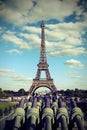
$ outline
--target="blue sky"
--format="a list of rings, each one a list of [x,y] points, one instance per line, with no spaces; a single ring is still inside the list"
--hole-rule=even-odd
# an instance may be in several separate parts
[[[63,90],[70,89],[76,89],[74,88],[83,89],[87,89],[87,50],[87,1],[85,0],[0,0],[0,87],[4,90],[11,90],[18,91],[21,87],[28,91],[32,83],[32,79],[36,77],[37,65],[39,62],[40,51],[41,37],[41,29],[40,27],[42,19],[45,21],[45,39],[47,58],[48,63],[51,76],[54,80],[54,83],[58,90],[65,89]]]

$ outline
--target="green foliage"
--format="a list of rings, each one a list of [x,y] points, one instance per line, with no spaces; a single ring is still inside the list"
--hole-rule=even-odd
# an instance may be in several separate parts
[[[74,91],[69,89],[68,88],[65,92],[65,96],[66,95],[69,97],[73,97],[74,95]]]
[[[5,108],[8,108],[13,105],[9,102],[0,102],[0,108],[4,113]]]
[[[60,90],[56,91],[56,93],[59,93],[57,94],[65,96],[70,97],[76,97],[87,98],[87,90],[83,90],[79,89],[76,88],[74,91],[74,89]],[[0,89],[0,93],[4,93],[5,94],[6,94],[6,98],[8,96],[21,96],[28,95],[28,91],[26,91],[22,88],[17,91],[19,92],[16,92],[8,90],[4,90],[4,92],[2,92],[2,89]],[[2,95],[4,94],[1,94],[1,96]],[[5,95],[4,95],[4,96],[5,96]]]
[[[78,97],[82,97],[83,94],[82,94],[81,90],[77,89],[76,88],[74,93],[76,93],[74,95]]]
[[[57,93],[62,95],[65,96],[70,97],[74,97],[87,98],[87,90],[81,90],[76,88],[75,90],[68,89],[66,90],[61,90],[57,91]]]
[[[19,95],[22,95],[20,96],[25,95],[25,90],[23,89],[19,89],[18,91]]]
[[[8,102],[0,102],[0,115],[2,115],[2,113],[7,112],[9,109],[10,111],[10,108],[16,105],[17,104],[15,104]]]
[[[0,89],[0,99],[2,97],[6,97],[6,93],[3,92],[1,88]]]

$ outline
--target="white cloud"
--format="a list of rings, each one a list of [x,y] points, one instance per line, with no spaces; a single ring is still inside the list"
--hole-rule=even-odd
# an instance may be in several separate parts
[[[68,49],[74,48],[73,47],[73,45],[65,44],[65,43],[61,41],[57,42],[50,42],[46,41],[45,44],[46,42],[46,51],[49,52],[49,55],[56,56],[58,56],[56,55],[61,53],[62,55],[64,54],[60,52],[63,50]]]
[[[60,51],[54,51],[49,53],[49,56],[54,56],[52,57],[59,56],[75,56],[83,54],[86,54],[85,48],[81,47],[77,47],[79,48],[66,49],[64,49]]]
[[[54,18],[55,20],[55,18],[59,20],[62,20],[66,17],[70,15],[74,12],[78,10],[80,10],[78,6],[77,8],[77,0],[73,1],[67,0],[62,1],[54,0],[43,0],[45,1],[41,0],[37,2],[37,6],[35,6],[34,10],[33,8],[33,13],[35,13],[36,18],[38,13],[38,17],[44,16],[46,20],[47,19]]]
[[[40,34],[41,29],[33,26],[34,27],[29,26],[25,26],[24,25],[23,30],[25,30],[32,33],[36,33]]]
[[[77,46],[82,44],[82,39],[80,38],[68,37],[65,43],[66,44],[67,43],[71,45]]]
[[[86,22],[84,22],[86,26],[87,20],[87,12],[83,12],[84,17],[84,21]]]
[[[65,75],[65,76],[70,78],[81,79],[82,77],[80,73],[78,72],[67,72]]]
[[[48,20],[48,19],[52,18],[60,20],[64,20],[63,19],[71,14],[76,11],[76,14],[79,16],[82,12],[86,19],[86,17],[87,13],[83,13],[83,6],[77,6],[77,4],[78,0],[73,1],[67,0],[62,1],[54,0],[48,0],[32,1],[34,0],[28,1],[28,0],[24,2],[23,0],[20,3],[20,0],[15,0],[17,1],[12,0],[11,2],[4,3],[3,7],[1,11],[1,16],[2,16],[6,19],[12,19],[14,24],[15,23],[18,24],[30,22],[35,22],[41,20],[43,15],[45,17],[43,18]],[[64,22],[56,24],[47,24],[46,26],[47,28],[45,29],[46,39],[45,44],[46,42],[46,47],[47,51],[54,51],[49,53],[50,56],[59,56],[68,55],[68,56],[72,55],[77,56],[75,55],[85,54],[85,50],[84,47],[82,47],[84,43],[84,39],[82,39],[82,34],[86,33],[85,32],[84,30],[87,26],[85,21],[81,22],[77,22],[73,23],[74,22],[64,23]],[[39,48],[40,46],[40,42],[41,40],[39,36],[40,36],[40,30],[42,29],[33,26],[33,27],[25,25],[22,29],[22,31],[27,31],[30,33],[22,33],[18,34],[19,36],[18,38],[15,33],[13,34],[9,34],[12,32],[8,32],[4,34],[2,38],[7,41],[12,43],[22,49],[26,49]],[[12,13],[15,15],[10,15],[11,11],[13,11]],[[32,2],[36,2],[36,5],[34,6],[33,7],[34,3]],[[26,41],[24,41],[23,37],[24,39],[25,37]],[[10,17],[7,18],[8,14]],[[53,10],[51,9],[54,7],[55,7]],[[56,12],[61,12],[59,13],[54,13]],[[75,48],[75,53],[73,53],[74,51]],[[11,20],[7,20],[10,21],[11,23]],[[22,38],[19,37],[22,36]],[[29,3],[29,7],[28,5]],[[63,11],[62,9],[63,7]],[[5,12],[6,10],[6,14]],[[51,14],[50,12],[51,10]],[[15,21],[16,19],[16,23]]]
[[[37,34],[32,34],[22,33],[19,35],[23,37],[30,42],[29,43],[30,48],[39,48],[40,46],[41,40]]]
[[[46,42],[47,50],[52,51],[54,52],[49,53],[53,56],[70,55],[76,55],[85,54],[86,52],[84,47],[82,47],[84,44],[84,38],[83,40],[82,36],[85,32],[84,29],[86,26],[86,24],[83,24],[79,22],[74,23],[70,22],[71,23],[66,23],[52,24],[46,25],[48,29],[48,31],[46,28],[45,32],[46,31],[45,35],[46,33],[46,40],[47,40]],[[73,53],[74,51],[75,49],[75,53]]]
[[[78,60],[72,59],[68,60],[64,63],[70,68],[74,68],[81,69],[85,66]]]
[[[16,81],[31,81],[32,79],[33,78],[28,78],[23,75],[10,75],[10,79],[11,78]]]
[[[13,53],[20,54],[22,53],[18,50],[16,49],[13,49],[6,51],[11,54]]]
[[[38,34],[34,33],[36,34],[29,33],[31,34],[27,33],[22,33],[18,34],[15,32],[7,31],[6,33],[2,35],[2,39],[6,41],[7,43],[11,43],[16,46],[20,48],[21,49],[26,49],[39,48],[40,47],[41,39]],[[13,49],[6,52],[13,53],[13,52],[19,54],[20,54],[20,51],[16,49]]]
[[[26,42],[22,39],[16,36],[14,33],[10,32],[5,32],[7,33],[3,34],[2,39],[6,40],[5,41],[13,43],[16,47],[17,46],[22,49],[31,49],[31,48],[27,42]]]
[[[47,25],[48,29],[49,27],[48,31],[46,27],[45,31],[46,39],[45,41],[46,45],[46,51],[50,52],[49,55],[52,56],[64,56],[64,55],[68,56],[72,56],[72,55],[76,56],[82,54],[86,54],[86,51],[84,47],[82,47],[84,42],[84,40],[81,36],[84,31],[83,32],[83,27],[80,27],[81,23],[80,25],[78,21],[78,23],[64,23],[51,25]],[[19,33],[19,34],[15,32],[8,31],[2,35],[2,39],[6,40],[5,41],[13,43],[13,44],[21,49],[27,49],[40,48],[41,38],[41,31],[40,33],[41,28],[34,27],[24,26],[23,30],[27,30],[28,32],[24,33],[26,32]],[[19,53],[16,51],[15,51],[15,52]],[[69,28],[68,26],[69,24]],[[79,28],[81,29],[78,29]]]
[[[43,15],[45,20],[51,19],[55,19],[62,20],[66,17],[74,13],[75,11],[77,15],[78,15],[82,14],[83,10],[82,5],[81,6],[77,6],[77,4],[78,0],[71,1],[69,0],[62,0],[64,1],[56,0],[38,0],[40,1],[34,0],[35,1],[31,0],[32,1],[28,0],[24,1],[25,0],[10,0],[12,1],[1,2],[0,9],[1,9],[0,12],[0,16],[1,16],[6,20],[12,23],[22,25],[20,24],[24,24],[30,22],[30,23],[40,21],[38,20],[42,19],[42,17]],[[34,2],[36,2],[35,6],[34,7]]]
[[[33,6],[33,0],[29,1],[31,0],[25,0],[27,1],[21,0],[10,0],[12,1],[8,2],[9,6],[12,6],[16,8],[17,9],[18,9],[23,12],[23,11],[27,10],[26,11],[32,8]]]
[[[0,28],[0,33],[4,32],[3,31],[3,28],[1,26]]]
[[[10,0],[12,1],[1,2],[0,7],[1,11],[0,9],[0,16],[2,17],[7,21],[18,25],[22,25],[26,23],[27,21],[28,23],[28,12],[30,12],[30,8],[31,9],[33,5],[32,1],[26,0],[27,1],[21,0],[22,1],[18,0]]]
[[[81,76],[77,75],[72,75],[71,78],[80,79],[81,79]]]
[[[48,37],[45,41],[46,47],[46,51],[53,51],[57,49],[57,50],[60,49],[68,49],[73,47],[73,45],[71,44],[67,44],[63,42],[65,41],[60,41],[56,42],[58,41],[50,42],[48,39],[47,41]],[[26,33],[22,33],[19,35],[25,38],[25,39],[29,41],[29,45],[33,48],[40,48],[41,40],[41,35],[39,38],[39,35],[35,33],[36,34],[29,33],[31,34]]]
[[[87,27],[85,23],[82,23],[78,22],[74,23],[70,22],[71,23],[65,23],[53,24],[45,25],[51,30],[47,31],[49,30],[46,30],[46,33],[48,40],[53,40],[51,39],[55,40],[53,39],[58,40],[65,40],[63,41],[67,44],[80,45],[81,45],[83,41],[82,37],[81,39],[83,32],[84,34],[84,28]]]
[[[11,72],[15,72],[15,70],[7,69],[0,69],[0,76],[3,77],[1,76],[6,76],[7,74]]]
[[[20,22],[20,24],[24,24],[24,20],[20,12],[16,11],[18,10],[15,11],[12,9],[8,7],[5,7],[4,9],[0,11],[0,16],[2,17],[7,21],[12,23],[17,24]],[[14,15],[13,16],[13,14],[14,14]],[[9,18],[9,16],[10,16],[10,17]],[[16,22],[16,20],[17,20],[17,21]]]
[[[45,28],[45,35],[46,39],[45,37],[46,40],[45,41],[47,49],[47,51],[53,51],[61,49],[67,49],[71,49],[71,52],[75,46],[76,49],[76,46],[80,46],[80,45],[82,46],[84,42],[84,39],[82,39],[82,35],[84,31],[83,29],[85,28],[85,25],[80,24],[82,23],[76,22],[78,23],[74,23],[70,22],[72,23],[65,23],[53,24],[49,24],[51,25],[46,24],[47,28]],[[38,46],[39,44],[37,43],[40,43],[40,38],[39,36],[41,35],[40,32],[41,29],[36,27],[32,27],[26,26],[22,29],[25,30],[26,30],[30,32],[30,34],[26,33],[24,33],[20,34],[20,35],[29,40],[31,40],[31,44],[34,46]],[[70,50],[66,50],[68,51]],[[35,34],[32,34],[33,33]]]
[[[40,39],[37,34],[30,34],[26,33],[22,33],[19,35],[27,39],[28,40],[34,41],[35,42],[36,40],[36,44],[38,41],[40,44]]]

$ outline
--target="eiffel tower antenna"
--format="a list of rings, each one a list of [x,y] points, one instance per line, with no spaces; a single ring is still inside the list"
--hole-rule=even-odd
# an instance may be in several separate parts
[[[43,20],[42,19],[41,28],[41,42],[40,55],[39,64],[37,65],[38,67],[35,79],[33,79],[33,83],[31,87],[30,86],[29,94],[31,94],[32,95],[37,88],[41,87],[45,87],[49,88],[52,92],[55,92],[57,90],[53,82],[53,80],[50,75],[49,69],[48,68],[49,66],[47,62],[46,52],[45,41],[45,24]],[[45,79],[41,79],[41,72],[44,71],[46,75],[46,78]]]

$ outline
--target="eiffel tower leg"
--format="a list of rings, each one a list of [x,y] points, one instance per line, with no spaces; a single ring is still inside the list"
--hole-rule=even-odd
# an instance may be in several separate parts
[[[37,70],[36,79],[40,79],[40,77],[41,73],[39,69]]]
[[[29,91],[29,95],[33,95],[33,94],[35,90],[34,88],[36,87],[32,85]]]

